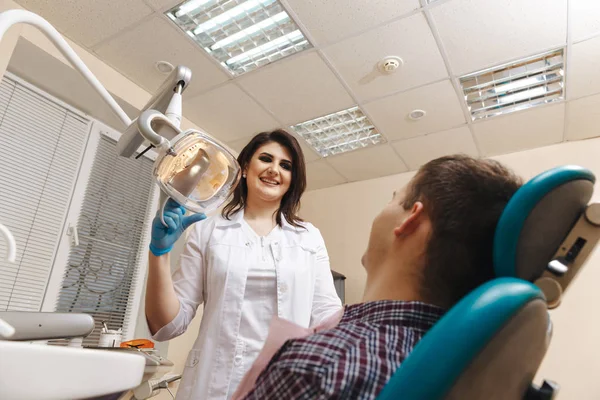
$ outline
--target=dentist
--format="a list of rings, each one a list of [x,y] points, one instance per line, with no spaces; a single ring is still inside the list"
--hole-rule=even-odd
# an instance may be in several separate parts
[[[318,229],[298,217],[300,199],[306,187],[306,171],[303,153],[296,139],[283,130],[257,134],[237,157],[243,173],[241,181],[220,215],[208,218],[201,213],[185,217],[183,208],[169,199],[164,218],[169,227],[165,228],[157,217],[153,222],[146,296],[146,317],[154,340],[163,341],[179,336],[186,331],[201,303],[204,307],[199,334],[188,356],[176,399],[229,399],[259,353],[266,338],[271,318],[277,316],[305,327],[316,325],[343,306],[336,293],[324,241]],[[203,222],[193,225],[180,260],[179,268],[171,277],[169,252],[175,242],[189,225],[206,218]]]

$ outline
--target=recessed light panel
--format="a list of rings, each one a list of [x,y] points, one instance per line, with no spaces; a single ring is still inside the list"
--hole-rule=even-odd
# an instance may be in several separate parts
[[[564,100],[564,82],[565,70],[563,49],[558,50],[553,51],[464,76],[460,78],[465,100],[470,111],[473,120],[482,119],[513,112],[549,103]]]
[[[300,51],[312,47],[296,24],[277,0],[189,0],[166,12],[167,16],[209,54],[235,75],[239,75]]]
[[[311,120],[292,126],[293,130],[310,144],[321,156],[325,157],[350,151],[386,142],[384,137],[377,131],[373,125],[358,107],[348,109]]]

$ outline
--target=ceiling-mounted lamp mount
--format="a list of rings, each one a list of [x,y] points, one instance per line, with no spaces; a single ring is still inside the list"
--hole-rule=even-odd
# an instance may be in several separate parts
[[[174,66],[170,63],[166,61],[160,60],[155,63],[155,67],[158,72],[162,74],[167,75],[171,73],[174,69]]]

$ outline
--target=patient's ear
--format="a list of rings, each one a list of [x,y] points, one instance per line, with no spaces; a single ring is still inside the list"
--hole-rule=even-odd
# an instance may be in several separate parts
[[[414,232],[419,226],[421,222],[421,217],[423,214],[424,208],[423,203],[417,201],[413,205],[407,218],[398,226],[394,230],[394,235],[397,237],[404,235],[408,235]]]

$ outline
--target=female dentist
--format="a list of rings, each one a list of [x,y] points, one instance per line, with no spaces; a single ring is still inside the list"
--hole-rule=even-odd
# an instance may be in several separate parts
[[[169,227],[165,228],[157,217],[153,222],[146,296],[146,316],[153,338],[158,341],[169,340],[185,332],[200,304],[205,304],[198,338],[188,356],[176,399],[229,399],[259,353],[266,338],[271,318],[277,316],[305,327],[317,324],[342,307],[335,290],[324,241],[318,229],[297,217],[301,196],[306,186],[306,173],[303,153],[296,139],[282,129],[256,135],[239,154],[238,161],[243,172],[241,181],[222,213],[193,226],[181,257],[178,270],[171,277],[169,253],[174,243],[188,226],[206,217],[202,213],[183,217],[183,209],[170,199],[164,218]]]

